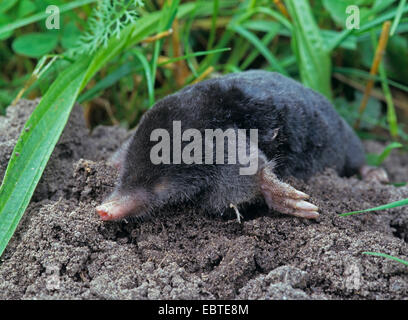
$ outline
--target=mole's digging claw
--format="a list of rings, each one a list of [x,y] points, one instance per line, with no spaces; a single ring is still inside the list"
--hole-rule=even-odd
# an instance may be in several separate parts
[[[243,218],[242,214],[239,211],[237,207],[238,206],[233,205],[235,204],[230,203],[230,208],[233,208],[236,214],[238,224],[239,223],[241,223],[241,218]]]
[[[318,209],[319,208],[310,203],[303,200],[299,200],[287,199],[285,203],[287,204],[287,206],[292,208],[296,210],[313,211],[317,211]]]
[[[288,184],[281,181],[273,174],[269,168],[263,168],[261,175],[261,191],[269,208],[279,212],[307,219],[315,219],[319,216],[318,207],[304,200],[310,197],[306,194],[297,190]]]
[[[313,212],[307,211],[296,211],[290,214],[292,215],[303,218],[308,219],[317,219],[319,217],[319,213],[314,211]]]

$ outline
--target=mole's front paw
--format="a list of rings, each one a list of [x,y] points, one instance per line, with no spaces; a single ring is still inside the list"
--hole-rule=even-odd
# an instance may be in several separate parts
[[[318,207],[306,201],[304,201],[310,197],[306,194],[297,190],[288,184],[281,181],[266,167],[261,174],[260,189],[269,208],[279,212],[307,219],[315,219],[319,216]]]
[[[360,173],[364,181],[372,182],[375,181],[385,184],[389,184],[389,179],[387,174],[385,170],[383,168],[364,165],[364,166],[360,168]]]

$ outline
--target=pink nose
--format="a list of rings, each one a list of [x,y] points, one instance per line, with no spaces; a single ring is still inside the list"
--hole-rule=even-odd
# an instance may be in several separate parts
[[[99,215],[103,221],[119,220],[126,217],[127,216],[129,216],[133,208],[132,204],[134,203],[130,202],[126,202],[123,198],[121,199],[114,200],[112,201],[108,201],[103,203],[97,207],[96,206],[96,211]]]
[[[136,216],[142,213],[146,209],[146,205],[148,202],[148,195],[146,191],[142,190],[136,190],[130,194],[124,194],[119,191],[115,191],[100,205],[95,208],[97,213],[101,218],[104,221],[120,220],[127,217],[132,216]]]
[[[102,205],[97,207],[96,206],[96,211],[101,218],[101,220],[106,221],[112,220],[112,216],[110,215],[109,214],[104,205]]]
[[[131,196],[127,195],[114,194],[100,205],[96,207],[96,212],[104,222],[105,221],[119,220],[129,216],[137,214],[142,208],[140,199],[138,199],[137,193]]]

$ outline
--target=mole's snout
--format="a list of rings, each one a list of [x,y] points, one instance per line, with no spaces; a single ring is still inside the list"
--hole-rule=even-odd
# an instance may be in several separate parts
[[[128,196],[122,196],[115,193],[100,205],[96,207],[96,211],[103,221],[113,221],[122,219],[132,215],[137,215],[141,212],[144,207],[142,199],[140,199],[140,195],[135,197],[127,195]]]
[[[123,218],[127,216],[129,212],[126,209],[120,201],[121,200],[115,200],[117,201],[113,201],[105,202],[96,208],[96,211],[99,215],[103,221],[118,220]]]
[[[109,203],[104,203],[97,207],[96,206],[96,211],[99,215],[103,221],[115,220],[115,217],[119,217],[119,215],[116,209],[114,202],[107,202]]]

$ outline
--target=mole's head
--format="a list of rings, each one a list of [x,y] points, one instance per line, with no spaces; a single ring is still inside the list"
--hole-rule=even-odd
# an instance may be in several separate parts
[[[200,176],[195,173],[192,167],[186,168],[182,165],[158,165],[154,168],[145,162],[136,161],[130,166],[128,162],[131,158],[127,157],[117,185],[112,194],[100,205],[95,209],[103,221],[109,221],[120,220],[126,218],[130,218],[143,219],[166,205],[176,205],[193,200],[205,185],[205,181],[200,181]]]
[[[160,103],[144,115],[131,139],[127,144],[120,167],[120,176],[114,191],[96,210],[103,221],[120,220],[127,217],[142,218],[168,204],[178,204],[192,199],[205,185],[205,176],[197,170],[202,170],[193,165],[159,163],[151,157],[162,139],[152,139],[152,132],[159,127],[169,132],[170,138],[172,135],[172,116],[178,116],[173,110],[171,115],[168,107],[171,103],[167,97],[165,107]],[[167,152],[165,146],[160,154]],[[169,143],[172,145],[172,137]]]

